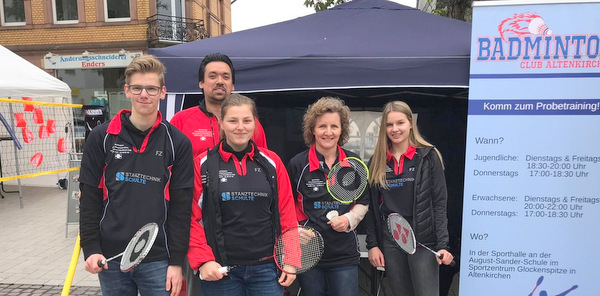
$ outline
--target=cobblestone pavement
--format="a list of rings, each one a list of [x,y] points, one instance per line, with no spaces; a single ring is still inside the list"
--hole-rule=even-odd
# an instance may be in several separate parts
[[[27,296],[50,295],[61,295],[63,287],[62,286],[42,285],[16,284],[0,284],[0,295],[5,296]],[[72,287],[70,291],[69,295],[101,296],[102,294],[99,287],[86,287],[81,286],[77,287]]]
[[[67,276],[78,232],[77,225],[70,226],[66,225],[67,200],[67,191],[58,188],[32,187],[24,186],[22,191],[23,199],[23,209],[19,205],[18,193],[4,194],[5,198],[0,199],[0,296],[27,295],[61,295],[64,283]],[[101,295],[97,275],[91,274],[84,270],[83,254],[78,257],[77,267],[72,282],[70,295]],[[12,191],[18,189],[14,186],[5,186],[5,190]]]

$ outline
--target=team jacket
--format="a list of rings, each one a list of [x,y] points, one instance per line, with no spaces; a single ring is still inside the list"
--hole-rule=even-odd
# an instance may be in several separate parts
[[[171,118],[170,123],[176,127],[186,135],[192,141],[193,152],[195,157],[209,149],[213,148],[220,141],[219,136],[219,124],[216,116],[206,110],[205,100],[202,100],[198,106],[192,107],[178,112]],[[259,147],[267,148],[267,144],[265,134],[262,126],[258,120],[256,120],[256,127],[252,139]]]
[[[417,148],[416,156],[417,160],[417,165],[414,189],[413,219],[411,223],[417,241],[435,250],[448,249],[449,237],[447,227],[447,213],[446,209],[447,197],[446,183],[444,174],[444,170],[440,159],[432,147],[424,147],[422,148]],[[365,225],[367,233],[367,248],[378,247],[382,249],[383,235],[383,231],[387,231],[387,226],[384,222],[384,218],[380,212],[380,204],[382,196],[379,190],[385,190],[374,185],[371,189],[371,205],[368,213],[365,219]],[[388,167],[387,174],[394,174],[394,167]]]
[[[110,121],[94,128],[87,139],[81,164],[79,182],[102,190],[101,201],[91,200],[93,195],[82,192],[81,206],[82,212],[80,219],[81,244],[87,257],[91,254],[100,253],[109,258],[124,251],[128,243],[140,227],[150,222],[159,224],[159,233],[153,246],[145,261],[169,259],[171,265],[181,265],[187,250],[188,243],[191,196],[170,195],[171,190],[193,188],[193,163],[191,145],[188,138],[168,123],[162,121],[161,112],[140,147],[136,147],[129,133],[123,126],[122,116],[130,110],[123,110]]]
[[[340,215],[348,213],[356,203],[368,205],[369,201],[367,189],[353,204],[343,204],[332,198],[326,187],[327,172],[323,167],[323,157],[318,155],[314,145],[309,149],[300,153],[290,160],[288,167],[295,199],[296,215],[300,224],[315,228],[323,236],[325,248],[324,253],[319,263],[320,267],[339,266],[358,264],[360,257],[357,238],[355,231],[345,232],[336,232],[327,222],[326,214],[332,210],[337,210]],[[338,146],[338,162],[347,157],[358,157],[357,155]]]
[[[251,141],[252,149],[239,161],[234,155],[223,150],[221,141],[216,147],[194,159],[195,180],[188,259],[192,269],[197,270],[206,262],[215,260],[222,265],[243,264],[254,262],[261,258],[259,253],[272,255],[273,244],[279,234],[297,225],[289,179],[284,166],[279,157],[273,152],[264,148],[260,148]],[[270,201],[251,202],[250,198],[260,199],[270,195]],[[240,231],[245,225],[248,233],[226,233],[231,230]],[[227,250],[246,250],[245,254],[231,254]],[[268,225],[268,229],[257,229],[253,223]],[[265,218],[265,213],[269,213],[270,221],[258,220],[256,216]]]

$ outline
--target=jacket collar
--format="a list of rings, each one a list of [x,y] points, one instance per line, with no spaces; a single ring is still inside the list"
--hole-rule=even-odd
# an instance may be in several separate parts
[[[309,160],[309,169],[311,172],[319,169],[322,167],[321,163],[323,156],[319,153],[317,151],[315,145],[312,145],[310,149],[309,150],[308,156]],[[337,146],[338,150],[338,162],[346,158],[346,154],[342,148],[339,145]]]
[[[401,155],[411,160],[413,159],[415,154],[416,154],[417,149],[411,145],[410,144],[406,152]],[[388,163],[392,158],[393,156],[391,153],[389,149],[387,149],[387,159]]]
[[[218,145],[219,148],[218,151],[222,159],[226,162],[230,161],[229,160],[234,154],[223,149],[223,145],[225,140],[221,140]],[[245,155],[253,162],[257,149],[256,145],[251,139],[248,144],[252,146],[251,147],[250,151]],[[239,161],[242,159],[238,160]]]
[[[121,132],[122,128],[123,128],[121,120],[121,115],[124,114],[132,114],[131,110],[129,110],[123,109],[112,118],[107,129],[107,133],[117,135]],[[162,122],[162,116],[161,112],[157,110],[158,114],[157,113],[157,118],[150,131],[149,134]]]
[[[123,126],[121,119],[122,114],[131,114],[131,110],[123,109],[114,116],[111,120],[107,129],[107,133],[110,134],[117,135],[121,133]],[[155,122],[146,136],[139,150],[133,145],[134,152],[138,152],[143,153],[147,146],[150,136],[162,121],[162,116],[161,112],[157,110],[157,117]]]

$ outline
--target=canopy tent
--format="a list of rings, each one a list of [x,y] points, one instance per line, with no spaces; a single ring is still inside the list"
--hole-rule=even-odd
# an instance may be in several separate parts
[[[459,241],[462,206],[467,104],[469,73],[471,27],[469,23],[434,15],[385,0],[354,0],[330,9],[288,21],[202,40],[148,51],[160,59],[167,67],[166,81],[168,93],[167,99],[161,102],[160,110],[168,118],[200,97],[198,85],[198,68],[204,56],[215,51],[226,54],[232,59],[236,72],[235,91],[248,95],[256,99],[260,119],[267,135],[269,149],[275,151],[286,162],[305,148],[302,136],[302,118],[308,104],[325,95],[339,96],[356,112],[381,111],[383,104],[391,99],[405,100],[418,115],[420,132],[448,158],[444,157],[449,196],[449,225],[453,249]],[[369,131],[360,130],[361,141],[366,144]]]
[[[31,112],[22,112],[24,104],[12,103],[10,99],[22,102],[22,97],[30,97],[34,102],[53,103],[71,103],[71,90],[68,85],[4,47],[0,44],[0,63],[3,69],[0,73],[0,98],[5,100],[0,103],[0,114],[4,119],[4,123],[0,125],[0,150],[2,154],[0,161],[1,177],[8,179],[8,183],[12,184],[17,181],[19,188],[19,196],[22,206],[21,185],[21,178],[25,178],[24,185],[47,186],[52,186],[56,184],[56,177],[51,175],[42,175],[42,169],[46,169],[45,163],[52,163],[67,164],[68,160],[66,155],[59,155],[56,151],[56,144],[43,146],[47,142],[56,140],[59,132],[47,137],[30,138],[31,144],[23,140],[26,134],[14,119],[18,112],[25,118],[32,118]],[[50,113],[38,118],[52,119],[57,127],[66,122],[72,122],[72,115],[71,113],[59,117],[53,117]],[[32,169],[28,162],[31,156],[38,152],[43,152],[44,165],[37,168]],[[28,128],[38,135],[40,125],[30,120]],[[11,159],[11,150],[14,150],[14,159]],[[24,176],[35,176],[39,173],[36,178],[29,178]],[[22,144],[19,149],[17,143]],[[61,131],[58,127],[56,131]]]
[[[68,103],[70,103],[71,93],[71,89],[67,84],[52,76],[6,48],[0,44],[0,64],[4,68],[0,73],[0,97],[5,98],[13,98],[30,97],[45,101],[53,101],[56,97],[62,103],[64,98],[68,98]]]
[[[468,85],[470,38],[471,27],[469,23],[434,15],[386,0],[355,0],[327,10],[284,22],[160,49],[150,49],[150,53],[156,55],[167,67],[166,82],[169,93],[199,93],[197,71],[203,56],[213,52],[221,52],[229,55],[235,65],[236,75],[235,91],[244,93],[306,90],[380,88],[421,88],[466,89]]]

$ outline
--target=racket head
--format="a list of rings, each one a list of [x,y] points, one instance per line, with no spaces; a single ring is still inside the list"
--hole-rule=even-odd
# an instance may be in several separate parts
[[[135,268],[147,255],[150,251],[159,231],[158,225],[154,222],[150,222],[139,229],[131,239],[123,253],[120,263],[120,268],[122,272],[128,272]]]
[[[401,216],[402,215],[395,213],[391,213],[387,219],[388,229],[392,237],[399,247],[408,254],[414,254],[416,251],[416,241],[413,230],[408,221]]]
[[[364,162],[358,158],[354,157],[347,157],[333,166],[327,176],[326,185],[328,191],[334,199],[344,204],[348,204],[359,198],[368,186],[369,173],[368,168]]]
[[[316,230],[307,226],[297,226],[287,230],[279,236],[274,246],[274,260],[279,269],[288,274],[299,274],[307,271],[314,267],[320,260],[324,251],[324,240],[320,233]]]

